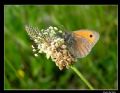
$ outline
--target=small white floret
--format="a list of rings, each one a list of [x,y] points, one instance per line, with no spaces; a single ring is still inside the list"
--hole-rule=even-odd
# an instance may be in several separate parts
[[[44,31],[44,29],[40,30],[43,31]]]
[[[38,43],[38,49],[42,48],[41,47],[40,43],[39,45]]]
[[[52,25],[51,27],[50,25],[49,29],[53,29]]]
[[[54,27],[54,30],[58,30],[58,28],[56,27]]]
[[[33,41],[38,42],[38,40],[36,39]]]
[[[59,33],[62,33],[62,30],[59,30]]]
[[[35,54],[33,55],[37,57],[38,55],[39,54]]]
[[[37,50],[33,49],[33,53],[34,52]]]
[[[32,47],[33,48],[34,48],[33,44]]]

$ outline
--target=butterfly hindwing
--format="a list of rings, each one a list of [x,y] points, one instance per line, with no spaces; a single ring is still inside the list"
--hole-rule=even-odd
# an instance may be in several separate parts
[[[73,48],[74,50],[74,55],[78,58],[82,58],[88,55],[93,47],[95,45],[99,38],[99,34],[97,32],[85,30],[79,30],[81,31],[77,31],[73,32],[73,36],[75,40],[75,43]],[[93,37],[90,37],[91,36]]]
[[[91,44],[85,39],[83,38],[78,37],[80,38],[76,37],[75,38],[76,42],[74,46],[75,47],[74,50],[76,54],[77,52],[76,56],[77,54],[77,58],[82,58],[88,55],[92,48]]]

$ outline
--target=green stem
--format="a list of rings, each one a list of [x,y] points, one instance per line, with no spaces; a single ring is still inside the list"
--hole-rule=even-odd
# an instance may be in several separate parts
[[[80,78],[89,88],[89,89],[94,90],[94,88],[92,86],[85,78],[74,66],[70,66],[70,67]]]

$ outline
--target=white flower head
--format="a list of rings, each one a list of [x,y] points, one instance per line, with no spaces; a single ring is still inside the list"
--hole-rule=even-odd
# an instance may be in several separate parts
[[[68,68],[69,66],[69,65],[73,64],[74,60],[73,55],[72,57],[70,53],[68,49],[67,51],[67,45],[65,43],[64,38],[60,37],[59,37],[57,33],[61,33],[61,36],[63,32],[61,31],[63,30],[61,30],[56,27],[53,27],[51,26],[49,27],[45,30],[43,29],[40,31],[37,29],[30,27],[26,27],[27,31],[29,35],[34,41],[37,45],[37,50],[32,44],[33,52],[37,52],[39,53],[35,53],[34,56],[37,57],[38,57],[38,54],[41,53],[45,53],[48,60],[50,57],[55,63],[57,67],[58,65],[58,67],[61,71],[64,68]]]

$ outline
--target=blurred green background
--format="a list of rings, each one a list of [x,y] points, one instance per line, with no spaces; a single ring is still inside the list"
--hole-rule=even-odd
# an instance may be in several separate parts
[[[98,31],[100,34],[100,38],[98,42],[87,57],[80,59],[74,65],[84,76],[93,86],[96,89],[117,89],[117,69],[118,65],[117,60],[117,35],[118,19],[117,12],[118,6],[113,5],[109,6],[105,6],[83,5],[74,6],[70,5],[69,6],[65,5],[50,5],[52,6],[44,5],[32,6],[28,5],[24,6],[25,5],[5,5],[4,8],[4,48],[5,46],[4,53],[5,51],[4,58],[4,66],[5,70],[4,81],[4,88],[7,89],[88,89],[84,82],[70,69],[66,69],[61,72],[51,59],[47,59],[44,54],[38,55],[40,56],[36,58],[33,53],[31,48],[32,42],[27,34],[24,27],[27,23],[34,27],[38,27],[41,29],[45,28],[49,26],[62,26],[69,31],[72,31],[80,29],[88,29]]]

